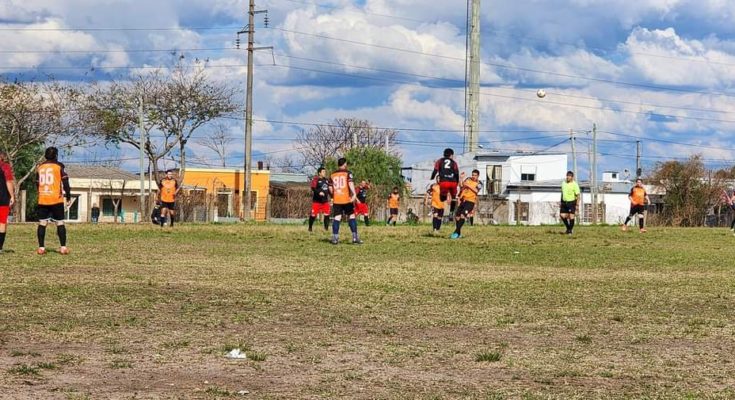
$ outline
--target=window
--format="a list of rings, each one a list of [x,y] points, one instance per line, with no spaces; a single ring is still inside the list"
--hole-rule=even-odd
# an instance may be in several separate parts
[[[257,200],[258,200],[257,196],[258,192],[256,191],[251,191],[251,210],[256,210],[257,208]]]
[[[535,165],[521,165],[520,171],[521,177],[521,181],[527,182],[530,181],[534,181],[536,180],[536,176],[537,168]]]
[[[70,207],[67,211],[66,219],[75,221],[79,219],[79,195],[73,195],[71,196],[72,202]]]
[[[521,181],[535,181],[536,176],[535,173],[522,173],[521,176]]]
[[[513,204],[515,204],[515,219],[516,223],[523,222],[529,222],[529,211],[530,207],[528,202],[523,202],[517,201]]]
[[[114,206],[113,199],[109,197],[101,197],[102,207],[102,216],[110,217],[114,217]],[[119,202],[118,209],[118,217],[122,217],[122,201]]]
[[[487,177],[487,185],[488,189],[487,193],[490,195],[497,195],[501,194],[502,188],[502,165],[489,165],[486,167]]]

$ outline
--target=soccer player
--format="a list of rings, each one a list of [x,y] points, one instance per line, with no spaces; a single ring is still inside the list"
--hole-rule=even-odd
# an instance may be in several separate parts
[[[728,194],[726,190],[723,190],[723,199],[728,206],[734,211],[735,211],[735,192],[733,192],[733,196],[732,197]],[[733,233],[735,236],[735,215],[730,225],[730,229]]]
[[[37,235],[39,247],[36,254],[42,255],[46,253],[45,246],[45,238],[46,228],[49,222],[54,222],[57,228],[57,233],[60,243],[59,253],[65,255],[70,252],[66,246],[67,236],[66,228],[64,223],[65,209],[69,207],[71,202],[71,195],[68,175],[66,174],[64,165],[58,161],[58,148],[50,147],[45,150],[45,161],[37,167],[38,195],[38,203],[37,212],[39,219],[39,224],[37,230]]]
[[[313,225],[320,213],[323,216],[324,230],[328,231],[330,217],[329,192],[330,182],[326,175],[326,168],[320,167],[317,172],[317,176],[312,179],[311,185],[312,193],[313,191],[311,214],[310,214],[308,231],[312,233]]]
[[[179,188],[179,184],[173,175],[173,170],[167,170],[165,176],[158,184],[160,192],[161,208],[160,225],[162,228],[165,224],[167,216],[169,218],[171,227],[174,227],[175,207],[176,195],[178,194]]]
[[[481,188],[481,184],[479,181],[480,170],[474,169],[471,176],[462,183],[462,188],[459,195],[459,198],[461,202],[457,210],[455,219],[456,221],[456,228],[454,233],[449,237],[452,239],[457,239],[461,237],[461,230],[465,222],[472,213],[477,202],[479,192]]]
[[[578,184],[575,180],[573,171],[568,171],[565,180],[561,186],[562,196],[561,194],[560,215],[562,221],[566,227],[566,235],[572,235],[575,223],[575,216],[581,197],[581,191]]]
[[[400,202],[400,196],[398,187],[394,187],[388,198],[387,203],[389,209],[390,215],[386,223],[387,225],[391,225],[395,226],[397,222],[399,212]]]
[[[446,201],[447,197],[449,197],[450,203],[450,213],[454,213],[457,203],[457,193],[460,180],[459,167],[454,158],[454,150],[450,148],[446,148],[443,153],[443,157],[436,161],[431,177],[432,181],[438,176],[441,189],[441,197],[442,201]]]
[[[356,192],[352,174],[348,169],[348,164],[345,158],[338,159],[338,170],[332,173],[330,180],[330,193],[333,199],[333,209],[334,219],[332,227],[333,229],[333,235],[331,243],[335,245],[339,243],[339,231],[341,222],[343,215],[347,215],[350,229],[352,233],[352,244],[361,244],[363,243],[359,238],[357,230],[357,222],[354,207],[354,203],[356,200]]]
[[[429,187],[426,193],[425,200],[425,205],[431,205],[432,209],[432,234],[439,233],[444,215],[446,204],[445,202],[441,200],[441,189],[438,177],[433,185]]]
[[[6,153],[0,151],[0,253],[2,253],[7,231],[7,223],[11,208],[15,201],[14,192],[14,175]]]
[[[355,209],[357,217],[364,216],[365,225],[369,226],[370,222],[369,215],[369,208],[367,202],[367,194],[370,187],[370,181],[362,180],[357,188],[357,194],[356,196],[357,200]]]
[[[621,227],[622,231],[627,231],[627,225],[633,217],[637,216],[639,223],[639,232],[645,234],[646,230],[644,227],[644,213],[646,204],[651,204],[650,199],[643,185],[642,179],[638,178],[628,197],[631,203],[629,216],[626,218],[625,222]]]

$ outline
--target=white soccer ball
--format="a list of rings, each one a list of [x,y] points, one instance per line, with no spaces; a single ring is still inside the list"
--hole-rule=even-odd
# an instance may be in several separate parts
[[[543,89],[539,89],[536,94],[537,94],[537,97],[542,98],[544,98],[546,95],[546,91]]]

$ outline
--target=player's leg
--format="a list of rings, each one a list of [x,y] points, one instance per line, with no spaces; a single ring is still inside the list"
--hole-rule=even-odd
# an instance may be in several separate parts
[[[642,233],[646,232],[645,225],[644,227],[645,221],[645,210],[643,206],[639,206],[637,210],[637,214],[639,221],[639,231]]]
[[[569,220],[569,215],[566,209],[564,208],[567,207],[563,204],[561,205],[562,209],[562,212],[560,213],[560,217],[565,226],[566,230],[566,233],[569,233],[570,229]]]
[[[627,228],[630,221],[635,217],[634,208],[632,205],[631,208],[628,216],[627,216],[625,221],[621,227],[621,228],[623,231],[627,231]]]
[[[319,205],[316,203],[312,203],[312,207],[311,212],[309,217],[308,228],[308,232],[312,232],[313,225],[318,215],[317,211],[319,211],[315,208]]]
[[[357,227],[357,223],[356,214],[353,207],[353,209],[351,210],[347,210],[349,214],[349,222],[348,222],[352,235],[352,240],[353,244],[362,244],[363,242],[359,239]]]
[[[169,210],[169,219],[170,227],[173,227],[174,225],[175,215],[175,211],[173,207]]]
[[[59,252],[62,254],[68,254],[67,243],[67,235],[66,226],[64,221],[56,221],[57,231],[57,235],[59,239],[60,244],[60,248]]]
[[[368,226],[370,225],[369,208],[367,204],[365,203],[364,202],[363,208],[365,225]]]
[[[164,206],[162,206],[160,210],[160,216],[159,221],[161,228],[163,228],[165,224],[167,215],[168,215],[168,209]]]
[[[342,216],[342,211],[341,206],[334,205],[334,214],[332,224],[332,237],[331,244],[338,244],[339,240],[339,233]]]
[[[576,221],[575,214],[573,213],[569,213],[569,229],[568,233],[570,236],[573,232],[573,231],[575,224],[575,219]]]
[[[7,222],[9,214],[10,208],[9,206],[0,206],[0,251],[2,253],[6,237],[7,227]]]
[[[38,254],[45,254],[45,240],[46,228],[48,224],[48,219],[39,220],[39,222],[37,229],[38,250]]]

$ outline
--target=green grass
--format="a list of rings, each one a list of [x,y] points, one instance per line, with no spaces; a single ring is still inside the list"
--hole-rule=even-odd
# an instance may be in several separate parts
[[[46,389],[25,382],[34,375],[46,388],[78,383],[77,390],[92,398],[124,397],[185,398],[201,393],[210,397],[227,396],[246,388],[251,398],[508,398],[549,399],[622,398],[691,398],[724,399],[735,397],[731,379],[735,371],[729,355],[735,353],[735,265],[735,239],[724,230],[654,228],[644,235],[611,227],[579,227],[572,238],[560,234],[560,227],[465,227],[461,241],[427,235],[430,227],[359,227],[365,244],[331,246],[322,232],[308,235],[303,226],[233,225],[180,225],[170,230],[149,226],[68,226],[71,255],[34,255],[34,226],[11,224],[5,248],[15,251],[0,255],[0,362],[6,366],[0,381],[0,397],[44,398]],[[245,351],[249,360],[229,360],[224,355],[234,347]],[[52,250],[56,239],[51,228],[47,242]]]

